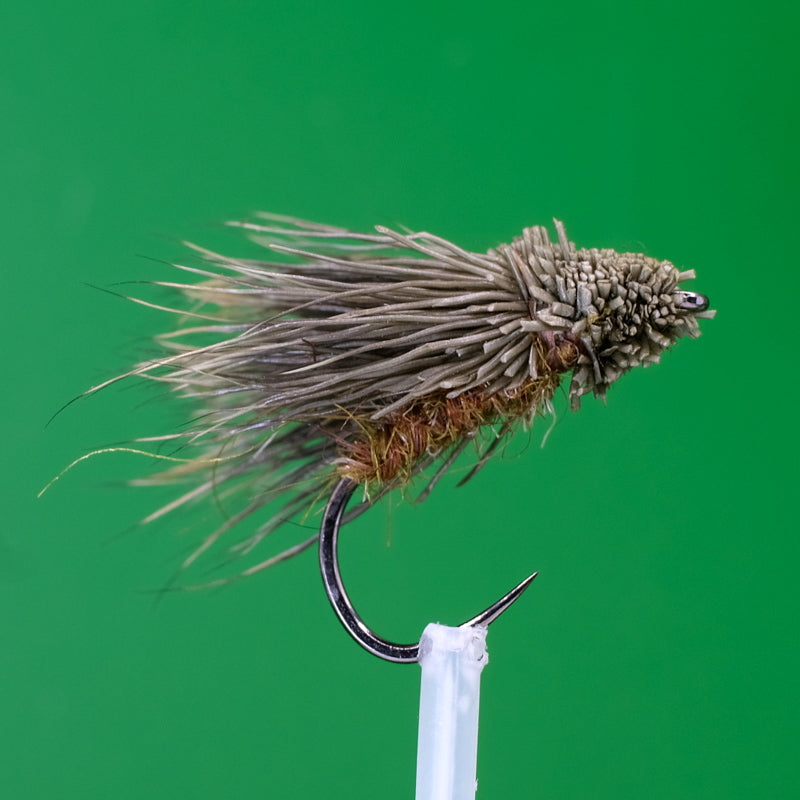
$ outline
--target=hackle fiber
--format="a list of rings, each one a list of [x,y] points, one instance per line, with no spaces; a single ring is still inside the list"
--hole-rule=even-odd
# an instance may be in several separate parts
[[[568,241],[563,225],[556,221],[557,241],[551,242],[545,227],[530,227],[511,244],[474,254],[430,233],[401,233],[382,227],[363,233],[265,214],[255,222],[234,222],[274,254],[272,261],[240,260],[197,248],[206,262],[203,268],[175,265],[201,278],[199,283],[165,283],[190,301],[180,313],[179,329],[158,337],[168,353],[128,372],[162,382],[201,412],[193,429],[154,438],[179,443],[182,463],[137,484],[189,482],[189,491],[150,516],[150,520],[212,494],[235,511],[204,543],[188,562],[251,514],[279,497],[282,505],[232,548],[246,553],[283,522],[313,504],[342,475],[364,485],[369,501],[409,481],[435,463],[440,467],[428,480],[428,490],[471,441],[477,443],[476,469],[517,424],[529,424],[535,416],[552,410],[551,400],[565,375],[571,376],[566,387],[573,409],[588,392],[603,397],[611,384],[634,366],[653,364],[678,337],[699,335],[697,318],[714,316],[698,298],[678,285],[695,274],[641,254],[577,248]],[[316,535],[246,571],[253,572],[310,546]]]

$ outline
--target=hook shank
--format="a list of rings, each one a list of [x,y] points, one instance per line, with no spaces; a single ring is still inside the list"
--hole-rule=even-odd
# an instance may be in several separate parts
[[[319,552],[321,573],[327,595],[339,619],[349,634],[365,649],[382,659],[398,663],[416,663],[419,659],[419,644],[397,644],[384,639],[373,632],[363,621],[355,610],[347,594],[341,578],[338,561],[338,536],[343,512],[358,484],[343,477],[334,489],[324,513],[320,531]],[[538,573],[533,573],[484,611],[465,622],[459,627],[488,626],[519,598]]]

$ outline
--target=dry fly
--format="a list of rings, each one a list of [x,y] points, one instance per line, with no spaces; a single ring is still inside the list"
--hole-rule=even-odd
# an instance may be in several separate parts
[[[279,508],[232,545],[233,553],[248,553],[281,524],[322,500],[342,476],[364,487],[364,502],[350,511],[351,518],[386,493],[426,472],[425,496],[471,442],[478,453],[465,481],[475,474],[515,428],[553,411],[553,396],[562,382],[574,410],[587,393],[603,398],[610,385],[633,367],[654,364],[678,338],[699,336],[698,318],[713,318],[706,297],[680,287],[696,275],[657,258],[605,249],[579,249],[568,239],[563,224],[555,220],[556,241],[540,226],[526,228],[516,240],[482,253],[470,252],[428,232],[402,233],[380,226],[368,234],[275,215],[259,215],[254,222],[233,222],[272,254],[269,260],[236,259],[190,245],[204,257],[201,268],[175,264],[198,282],[157,284],[177,290],[186,302],[177,310],[178,328],[158,337],[165,353],[117,378],[140,376],[166,385],[200,412],[192,428],[139,441],[168,441],[181,446],[170,468],[135,484],[189,484],[186,492],[148,517],[147,522],[212,495],[235,510],[184,563],[188,564],[251,514],[276,500]],[[248,575],[304,550],[317,540],[316,534],[242,572]]]

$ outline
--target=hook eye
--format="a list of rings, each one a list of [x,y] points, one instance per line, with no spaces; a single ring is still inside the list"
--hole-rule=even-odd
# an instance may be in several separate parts
[[[340,621],[349,634],[366,650],[382,659],[398,663],[416,663],[419,659],[419,643],[409,644],[397,644],[384,639],[373,632],[362,620],[354,608],[343,585],[338,562],[338,537],[342,516],[347,504],[358,485],[344,477],[335,487],[325,510],[320,530],[319,547],[320,568],[326,593]],[[518,599],[539,573],[533,573],[485,610],[458,627],[488,626]]]
[[[680,290],[675,293],[678,307],[687,310],[700,312],[708,309],[709,305],[709,298],[703,294],[682,290]]]

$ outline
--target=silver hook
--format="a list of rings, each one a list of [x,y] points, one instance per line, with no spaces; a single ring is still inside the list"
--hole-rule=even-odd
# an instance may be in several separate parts
[[[322,577],[327,595],[339,619],[349,634],[363,647],[371,653],[385,660],[400,663],[413,663],[419,661],[419,644],[397,644],[386,640],[374,633],[361,619],[355,610],[346,592],[341,578],[338,561],[338,536],[343,512],[357,485],[344,477],[335,487],[325,510],[320,531],[319,554]],[[484,611],[458,627],[487,626],[498,617],[517,600],[539,573],[533,573]]]

